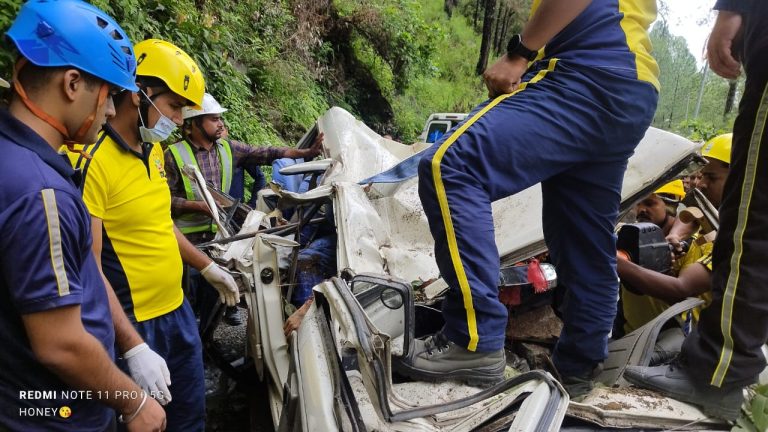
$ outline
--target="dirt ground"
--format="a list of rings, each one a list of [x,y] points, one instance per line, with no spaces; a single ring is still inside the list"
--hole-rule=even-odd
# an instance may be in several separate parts
[[[206,409],[207,413],[206,432],[272,432],[273,430],[263,389],[258,387],[250,387],[238,386],[233,380],[222,374],[220,370],[206,359],[205,371],[206,389]],[[228,355],[234,358],[240,355],[245,345],[245,325],[233,327],[223,323],[217,328],[214,338]],[[242,320],[246,318],[245,311],[240,309]]]

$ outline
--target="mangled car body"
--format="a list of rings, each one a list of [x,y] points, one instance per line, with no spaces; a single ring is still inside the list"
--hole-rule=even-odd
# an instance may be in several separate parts
[[[301,142],[310,142],[316,132],[324,132],[325,160],[291,167],[290,173],[311,176],[317,186],[302,195],[275,188],[260,198],[261,207],[250,214],[236,240],[215,247],[211,253],[246,279],[249,315],[247,352],[268,389],[272,416],[276,430],[379,430],[386,431],[561,430],[566,415],[606,427],[713,429],[719,424],[691,406],[629,387],[620,375],[627,364],[645,364],[662,325],[680,310],[694,306],[693,301],[681,304],[645,327],[610,345],[611,354],[599,379],[603,384],[580,402],[572,402],[555,378],[545,371],[508,367],[506,381],[484,390],[455,382],[429,383],[408,381],[392,373],[391,358],[407,352],[413,339],[441,328],[440,300],[445,289],[433,257],[433,243],[417,192],[416,166],[420,152],[429,144],[404,145],[381,137],[343,110],[333,107]],[[287,337],[282,333],[291,286],[295,282],[297,235],[303,225],[314,223],[324,211],[331,213],[335,231],[337,276],[313,287],[315,299],[298,330]],[[525,273],[511,267],[545,251],[541,223],[541,197],[539,185],[493,204],[497,245],[511,285],[526,288]],[[694,142],[651,127],[630,161],[622,190],[623,210],[698,161]],[[291,207],[297,217],[292,225],[272,226],[281,211]],[[556,268],[540,266],[550,287],[556,285]]]

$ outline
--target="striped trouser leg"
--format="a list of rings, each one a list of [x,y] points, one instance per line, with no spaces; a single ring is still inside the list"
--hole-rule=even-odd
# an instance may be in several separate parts
[[[689,366],[715,386],[740,386],[754,382],[766,364],[760,348],[768,339],[768,272],[765,267],[768,262],[768,173],[767,169],[768,145],[766,131],[768,116],[768,62],[758,59],[747,70],[747,80],[734,130],[730,173],[725,185],[720,213],[720,228],[713,252],[713,302],[702,312],[699,324],[684,344],[683,357]]]
[[[592,241],[600,251],[585,251],[586,256],[603,258],[593,271],[582,273],[583,266],[565,273],[580,280],[573,283],[579,293],[571,310],[574,321],[570,341],[564,344],[560,364],[574,370],[590,369],[605,353],[607,336],[615,315],[616,279],[614,266],[615,246],[611,229],[616,210],[622,175],[627,159],[643,135],[652,117],[657,93],[651,85],[596,69],[582,69],[561,65],[554,58],[526,75],[525,82],[512,95],[502,95],[476,108],[466,121],[424,152],[419,165],[419,195],[435,241],[435,256],[441,275],[450,287],[442,306],[445,323],[443,333],[452,341],[472,351],[484,352],[502,349],[508,313],[498,299],[499,255],[491,203],[549,179],[560,178],[556,185],[550,182],[545,200],[557,192],[570,195],[559,200],[575,199],[579,201],[568,208],[556,207],[546,220],[567,217],[583,221],[582,232],[598,232],[599,239]],[[549,233],[568,244],[557,249],[565,260],[572,258],[579,243],[576,233],[549,229]],[[568,358],[576,350],[598,353],[574,360]],[[579,343],[585,340],[595,343],[595,348]],[[589,313],[589,307],[599,308],[601,313]],[[548,234],[547,242],[561,242]],[[600,103],[606,103],[606,108],[595,110]],[[579,211],[582,219],[570,214]],[[603,197],[596,205],[591,201]]]

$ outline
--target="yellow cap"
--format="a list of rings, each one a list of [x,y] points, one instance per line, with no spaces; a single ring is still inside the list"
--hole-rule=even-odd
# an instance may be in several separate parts
[[[670,182],[664,185],[654,192],[656,194],[665,194],[673,196],[680,200],[684,199],[685,193],[684,186],[682,180],[678,179]]]
[[[155,39],[149,39],[136,44],[134,48],[137,64],[137,77],[146,76],[159,78],[166,84],[171,91],[187,99],[194,104],[196,109],[200,109],[205,91],[205,81],[199,67],[189,55],[176,46],[166,41]]]
[[[720,135],[711,139],[702,147],[701,154],[703,156],[719,160],[730,165],[731,157],[732,133]]]

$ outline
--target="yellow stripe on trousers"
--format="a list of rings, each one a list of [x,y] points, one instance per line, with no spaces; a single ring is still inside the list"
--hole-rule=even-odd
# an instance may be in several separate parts
[[[752,195],[757,174],[757,162],[768,116],[768,87],[766,85],[756,115],[754,128],[750,140],[744,177],[744,181],[742,185],[737,222],[733,237],[734,249],[730,262],[730,272],[723,297],[723,303],[721,313],[721,330],[723,337],[723,344],[719,361],[711,379],[711,385],[718,387],[722,385],[732,360],[734,344],[731,330],[734,311],[734,302],[739,283],[741,259],[743,254],[743,240],[748,220]]]
[[[444,155],[450,146],[473,124],[491,109],[507,98],[525,89],[528,85],[540,81],[549,71],[553,71],[558,60],[554,58],[549,61],[547,69],[540,70],[530,81],[523,83],[512,93],[499,96],[492,101],[455,131],[440,147],[436,152],[431,162],[432,166],[432,175],[444,225],[451,259],[460,287],[467,316],[468,331],[470,339],[467,349],[475,352],[479,339],[475,312],[470,288],[459,252],[451,217],[451,214],[446,193],[441,176],[441,162]]]

